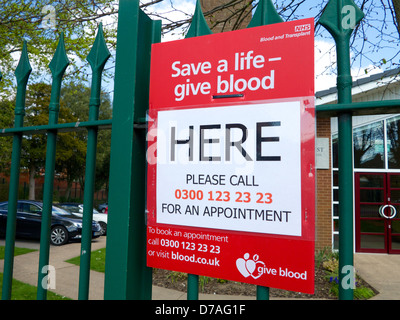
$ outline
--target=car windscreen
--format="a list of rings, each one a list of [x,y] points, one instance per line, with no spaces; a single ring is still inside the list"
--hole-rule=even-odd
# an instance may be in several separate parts
[[[60,215],[71,215],[69,214],[71,213],[66,210],[60,207],[53,205],[52,208],[52,213]]]

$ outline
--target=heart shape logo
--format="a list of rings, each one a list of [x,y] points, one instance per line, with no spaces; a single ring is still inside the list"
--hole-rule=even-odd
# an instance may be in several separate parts
[[[256,267],[256,263],[252,260],[247,260],[245,264],[246,268],[249,273],[249,274],[253,274],[253,271],[254,273]]]
[[[257,279],[263,275],[264,271],[265,263],[261,261],[259,261],[259,257],[256,253],[250,260],[250,255],[249,253],[245,253],[243,257],[244,258],[238,258],[236,261],[236,266],[239,272],[246,278],[250,276],[255,279]],[[255,273],[256,272],[255,276],[253,273]]]
[[[250,276],[250,274],[247,269],[246,266],[246,261],[242,258],[240,258],[236,260],[236,265],[239,272],[246,278],[249,276]]]

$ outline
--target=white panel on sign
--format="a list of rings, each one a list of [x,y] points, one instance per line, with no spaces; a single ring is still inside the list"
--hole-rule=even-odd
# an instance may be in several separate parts
[[[301,160],[300,101],[281,102],[223,107],[213,107],[162,111],[158,112],[157,135],[157,223],[281,235],[301,236]]]

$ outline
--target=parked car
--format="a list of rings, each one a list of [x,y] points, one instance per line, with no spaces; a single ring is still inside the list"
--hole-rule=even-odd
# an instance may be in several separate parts
[[[81,239],[82,229],[82,219],[78,218],[62,208],[53,205],[52,210],[51,225],[50,240],[51,244],[58,246],[65,244],[70,240]],[[41,217],[43,205],[42,202],[27,200],[19,200],[17,204],[16,227],[16,236],[30,238],[40,238],[41,228]],[[5,235],[6,229],[6,224],[8,212],[8,202],[0,202],[0,234]],[[92,237],[95,238],[101,236],[101,227],[96,221],[92,221]]]
[[[108,203],[106,202],[107,203],[100,204],[98,207],[98,211],[101,213],[107,213],[108,209]]]
[[[58,205],[64,209],[81,218],[83,217],[83,204],[75,203],[59,203]],[[107,230],[108,216],[108,215],[103,213],[99,213],[96,209],[93,209],[93,220],[98,222],[99,223],[102,230],[101,231],[102,235],[106,235]]]

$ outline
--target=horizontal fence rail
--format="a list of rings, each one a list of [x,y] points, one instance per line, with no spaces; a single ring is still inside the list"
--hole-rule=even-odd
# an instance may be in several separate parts
[[[37,126],[20,127],[12,128],[0,129],[0,136],[12,136],[17,133],[20,133],[24,135],[40,134],[44,134],[48,131],[56,131],[59,133],[69,132],[84,131],[90,128],[96,127],[99,129],[111,129],[112,125],[112,119],[107,119],[105,120],[100,120],[79,122],[67,123],[52,124]],[[140,126],[140,124],[137,125]]]
[[[400,113],[400,100],[384,100],[382,101],[368,101],[348,103],[336,104],[332,104],[320,105],[316,106],[316,110],[320,116],[327,117],[334,117],[338,116],[341,112],[350,112],[354,116],[364,115],[379,114],[383,114]]]

